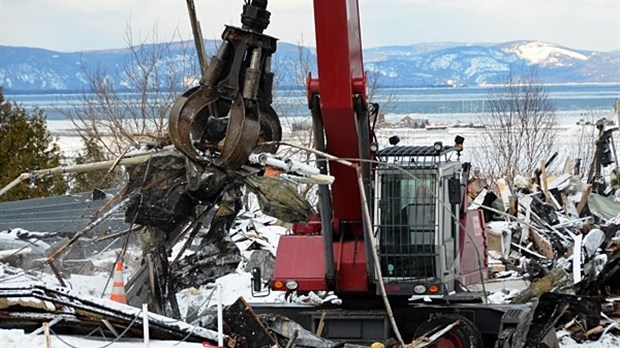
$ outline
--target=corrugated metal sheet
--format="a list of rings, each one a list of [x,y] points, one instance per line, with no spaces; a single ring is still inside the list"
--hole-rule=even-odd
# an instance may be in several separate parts
[[[81,230],[91,222],[95,212],[109,200],[110,194],[106,199],[92,200],[92,193],[84,193],[8,202],[0,203],[0,231],[15,228],[22,228],[30,231],[49,232],[75,232]],[[117,230],[126,228],[124,221],[124,210],[116,213],[98,226],[96,230],[108,229]],[[107,191],[111,194],[116,192]]]

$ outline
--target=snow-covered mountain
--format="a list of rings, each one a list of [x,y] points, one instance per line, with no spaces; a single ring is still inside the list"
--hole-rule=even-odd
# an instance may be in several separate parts
[[[620,51],[602,52],[576,50],[549,43],[537,41],[516,41],[500,44],[469,44],[465,45],[445,44],[444,46],[433,44],[437,49],[423,45],[405,46],[400,48],[390,47],[366,50],[371,54],[366,54],[366,65],[368,70],[382,77],[384,86],[390,80],[397,86],[409,85],[418,86],[446,86],[481,85],[497,83],[504,79],[507,73],[512,72],[516,74],[530,66],[537,66],[539,74],[546,83],[600,83],[620,81]]]
[[[404,46],[390,46],[371,48],[364,50],[365,64],[371,78],[377,78],[382,86],[388,87],[405,86],[464,86],[481,85],[500,82],[507,72],[517,73],[530,65],[537,65],[540,76],[548,83],[600,83],[620,81],[620,51],[602,52],[578,50],[540,41],[516,41],[499,44],[481,43],[470,44],[452,43],[426,43]],[[36,48],[0,46],[0,86],[9,91],[37,92],[88,89],[88,77],[95,73],[105,73],[112,84],[120,88],[128,86],[129,76],[123,70],[132,57],[128,49],[76,52],[67,53]],[[302,66],[307,64],[300,60],[300,51],[311,66],[316,64],[315,50],[311,48],[300,48],[293,44],[280,42],[274,58],[274,66],[279,87],[300,86],[304,75]],[[156,67],[163,72],[175,71],[184,75],[184,81],[195,79],[198,71],[192,42],[178,42],[171,45],[156,44],[143,46],[143,53],[165,50]],[[190,70],[181,72],[174,68],[181,66],[181,62],[192,62]],[[207,41],[208,52],[214,52],[217,42]]]
[[[563,67],[572,65],[580,61],[587,61],[589,57],[594,52],[572,50],[558,45],[537,41],[517,41],[495,46],[500,50],[509,54],[514,54],[521,59],[531,64],[535,64],[541,66],[546,66]]]

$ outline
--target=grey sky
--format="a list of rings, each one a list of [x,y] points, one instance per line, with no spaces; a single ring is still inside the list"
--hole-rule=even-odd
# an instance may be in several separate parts
[[[501,42],[526,39],[554,42],[569,48],[608,51],[620,49],[620,0],[360,0],[363,43],[365,47],[444,41],[471,43],[480,42]],[[126,47],[125,37],[128,25],[132,29],[134,40],[149,38],[153,28],[157,27],[159,39],[166,41],[177,29],[184,40],[192,37],[185,2],[181,0],[0,0],[0,45],[39,47],[62,51],[77,51]],[[288,42],[302,42],[306,45],[314,45],[313,13],[312,0],[269,0],[269,8],[272,13],[272,22],[266,33]],[[205,38],[219,37],[224,24],[238,25],[243,0],[194,0]]]

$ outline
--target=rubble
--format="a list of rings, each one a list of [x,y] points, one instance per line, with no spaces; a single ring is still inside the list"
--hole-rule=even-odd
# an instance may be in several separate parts
[[[239,270],[249,275],[256,266],[262,269],[264,278],[268,279],[277,241],[268,239],[260,231],[272,222],[259,221],[253,213],[241,213],[240,186],[246,184],[258,194],[257,202],[264,212],[293,222],[304,219],[312,210],[305,201],[296,195],[294,186],[281,185],[283,179],[261,176],[259,171],[246,168],[228,172],[209,166],[189,163],[174,155],[158,156],[151,160],[134,166],[128,184],[97,213],[98,221],[103,221],[110,211],[126,203],[125,218],[129,230],[93,232],[95,225],[91,224],[73,237],[64,233],[36,233],[16,229],[3,234],[21,242],[17,247],[2,251],[0,256],[15,265],[44,267],[46,258],[53,258],[64,279],[69,279],[71,274],[93,274],[112,267],[113,261],[103,264],[88,257],[109,250],[123,253],[123,242],[141,246],[139,250],[133,250],[131,266],[135,269],[127,285],[130,303],[137,305],[148,299],[153,311],[208,327],[208,311],[199,308],[188,313],[175,307],[176,295],[185,289],[211,283]],[[555,177],[545,172],[546,180],[537,185],[535,180],[521,179],[516,186],[505,185],[502,193],[496,194],[483,185],[482,179],[476,178],[477,196],[473,196],[472,205],[484,208],[490,247],[489,264],[493,280],[523,279],[526,289],[520,292],[512,287],[488,295],[491,303],[519,303],[532,301],[538,304],[533,319],[535,330],[528,336],[529,342],[553,342],[545,335],[552,327],[561,330],[561,339],[577,342],[592,341],[618,331],[616,322],[620,312],[620,204],[611,192],[606,196],[591,192],[578,176],[565,173]],[[266,340],[277,340],[282,347],[292,341],[301,346],[328,346],[332,343],[292,327],[289,331],[277,333],[284,319],[254,318],[267,326]],[[227,329],[227,334],[246,346],[255,340],[242,331],[234,332],[247,318],[239,315]],[[32,329],[44,320],[59,316],[46,314],[27,328]],[[315,295],[291,297],[303,302]],[[25,253],[30,253],[33,258],[19,260]],[[34,297],[30,289],[20,295]],[[35,291],[51,291],[44,285]],[[42,251],[28,250],[36,244]],[[248,311],[242,306],[237,309],[240,314]],[[126,325],[128,317],[117,319]]]
[[[471,179],[476,184],[469,187],[477,190],[472,197],[472,206],[486,209],[485,218],[487,225],[491,279],[521,278],[531,283],[519,292],[500,292],[489,297],[496,301],[509,301],[516,304],[535,300],[537,305],[530,334],[525,346],[534,346],[544,341],[544,337],[537,334],[538,329],[542,334],[554,326],[562,331],[561,338],[575,342],[589,342],[598,340],[610,332],[618,333],[620,282],[620,192],[615,182],[602,192],[601,187],[607,187],[606,182],[600,182],[602,161],[596,161],[591,168],[592,175],[599,178],[597,190],[575,173],[550,174],[545,169],[545,163],[534,173],[531,180],[521,177],[514,178],[512,185],[499,185],[500,194],[495,194],[478,178]],[[609,133],[604,133],[604,137],[610,137]]]
[[[247,184],[258,193],[258,203],[264,211],[294,222],[313,212],[311,208],[278,178],[260,176],[259,172],[243,168],[235,172],[224,172],[214,167],[188,163],[173,155],[156,157],[151,161],[134,166],[130,182],[104,206],[110,211],[126,203],[125,217],[130,230],[93,233],[94,225],[89,225],[76,237],[61,233],[35,233],[19,229],[3,233],[21,242],[19,246],[0,253],[4,260],[20,266],[45,266],[44,259],[53,257],[64,279],[69,279],[71,274],[93,274],[112,267],[113,261],[103,264],[88,257],[108,250],[118,252],[126,239],[142,249],[132,251],[134,271],[127,285],[130,303],[139,304],[150,296],[154,311],[208,327],[208,311],[198,308],[190,313],[172,307],[171,296],[189,288],[211,283],[239,270],[248,274],[259,266],[268,280],[277,241],[266,238],[260,231],[273,221],[262,221],[249,212],[241,213],[239,184]],[[482,179],[477,178],[478,196],[473,196],[472,205],[485,208],[490,251],[489,264],[493,280],[523,279],[524,291],[508,288],[488,295],[491,303],[519,303],[532,301],[538,304],[533,319],[535,330],[527,337],[531,342],[553,342],[544,334],[554,327],[560,330],[562,339],[577,342],[592,341],[618,331],[615,321],[620,315],[620,236],[620,205],[613,194],[603,195],[591,193],[579,177],[566,174],[547,176],[546,190],[532,180],[522,179],[513,189],[506,183],[502,194],[495,194],[482,184]],[[260,317],[268,333],[266,340],[276,339],[282,347],[292,341],[301,346],[330,346],[330,342],[290,326],[289,331],[277,333],[285,319]],[[227,334],[249,347],[246,333],[232,331],[243,327],[237,324],[228,325]],[[34,257],[17,262],[20,248]],[[41,246],[43,255],[34,255],[31,242]],[[289,297],[303,302],[315,295]],[[97,215],[101,221],[107,216],[104,208]],[[22,296],[32,296],[33,290],[22,290]],[[34,289],[45,292],[50,290],[44,285]],[[239,316],[234,320],[245,323],[247,318]],[[238,171],[246,171],[244,175],[237,176]]]
[[[242,185],[252,191],[262,212],[289,223],[304,221],[315,211],[288,178],[278,172],[304,166],[268,156],[257,156],[257,164],[271,163],[278,165],[271,171],[247,164],[231,170],[208,164],[189,161],[172,149],[151,157],[144,157],[128,166],[129,182],[112,197],[102,195],[105,202],[88,225],[75,234],[55,232],[43,233],[16,230],[0,233],[0,260],[24,268],[52,267],[60,283],[76,274],[89,275],[112,268],[113,260],[104,265],[91,256],[110,250],[115,258],[129,258],[134,270],[127,285],[129,302],[135,306],[147,302],[151,311],[164,315],[169,319],[153,323],[155,338],[178,339],[189,335],[194,339],[213,340],[212,332],[168,324],[186,321],[208,327],[214,323],[206,318],[211,315],[201,305],[191,311],[182,311],[177,301],[178,293],[215,282],[239,270],[248,275],[260,266],[265,279],[270,279],[276,242],[265,237],[259,232],[266,225],[241,213]],[[536,310],[524,346],[554,345],[553,328],[559,328],[561,339],[577,342],[596,341],[619,331],[617,321],[620,316],[620,206],[617,167],[606,185],[599,167],[609,163],[609,157],[592,164],[591,177],[584,181],[579,175],[565,172],[556,175],[548,170],[557,153],[530,175],[500,181],[496,193],[485,184],[482,173],[476,171],[469,185],[471,206],[484,208],[487,225],[491,280],[520,280],[523,290],[504,288],[485,297],[490,303],[536,303]],[[129,310],[107,305],[105,300],[83,296],[69,290],[32,279],[26,285],[4,286],[5,280],[21,274],[17,270],[4,267],[0,275],[0,326],[32,330],[51,320],[56,330],[82,334],[98,329],[113,334],[108,326],[128,327],[128,335],[140,336],[136,309]],[[226,310],[226,330],[232,346],[259,347],[276,344],[321,347],[333,344],[299,328],[285,318],[257,316],[241,297]],[[124,211],[125,231],[97,230],[99,225],[117,211]],[[341,304],[334,294],[311,294],[287,297],[302,302]],[[611,133],[602,131],[599,157]]]
[[[121,331],[125,337],[143,337],[142,326],[142,311],[137,308],[98,298],[78,293],[68,288],[40,282],[34,278],[26,275],[18,269],[6,266],[0,266],[2,270],[2,282],[0,282],[0,328],[33,330],[45,323],[52,321],[54,331],[59,334],[73,334],[88,335],[98,331],[105,337],[118,337]],[[216,343],[218,336],[217,332],[191,325],[184,322],[149,313],[149,326],[150,336],[155,339],[172,340],[187,340],[195,342],[201,342],[205,341]]]

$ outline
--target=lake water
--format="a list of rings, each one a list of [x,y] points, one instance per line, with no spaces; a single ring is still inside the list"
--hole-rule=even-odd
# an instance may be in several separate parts
[[[488,97],[489,89],[480,87],[467,88],[400,88],[379,90],[374,100],[380,104],[388,122],[397,122],[406,116],[420,121],[425,120],[438,124],[454,125],[458,122],[465,123],[484,123],[484,112]],[[556,144],[562,151],[562,158],[578,156],[573,149],[589,148],[595,140],[593,136],[583,137],[584,132],[592,132],[593,127],[584,127],[575,125],[581,119],[596,120],[602,117],[608,117],[612,106],[616,99],[620,97],[620,84],[607,84],[603,85],[561,85],[547,86],[549,98],[557,107],[558,137]],[[15,95],[7,94],[6,98],[20,103],[29,108],[36,106],[44,109],[48,116],[48,128],[56,138],[59,145],[68,158],[75,157],[83,144],[72,130],[73,125],[57,110],[79,100],[79,94],[27,94]],[[389,146],[386,139],[397,134],[405,145],[431,145],[437,140],[449,145],[457,135],[465,136],[468,149],[474,149],[479,146],[478,142],[479,138],[478,129],[456,128],[449,127],[443,130],[401,129],[389,128],[378,130],[382,147]],[[285,133],[290,131],[294,123],[311,121],[306,103],[305,91],[278,91],[273,104],[280,117]],[[463,159],[469,161],[476,151],[465,151]],[[138,95],[127,93],[126,98],[137,98]],[[616,148],[620,148],[620,142]]]
[[[389,117],[396,118],[406,115],[428,119],[438,122],[467,122],[476,121],[476,117],[485,110],[489,89],[484,87],[463,87],[459,88],[381,88],[373,99],[380,104],[383,112]],[[556,105],[559,120],[574,121],[588,116],[603,117],[608,113],[615,100],[620,97],[620,84],[559,85],[546,85],[550,100]],[[17,101],[27,107],[37,106],[45,110],[48,120],[63,120],[66,118],[58,110],[67,106],[69,102],[75,102],[80,99],[78,94],[67,94],[53,93],[51,94],[5,94],[6,99]],[[305,91],[300,90],[292,91],[277,91],[274,105],[277,112],[282,116],[308,116],[309,112],[306,105]],[[136,94],[126,93],[127,98],[136,98]]]

